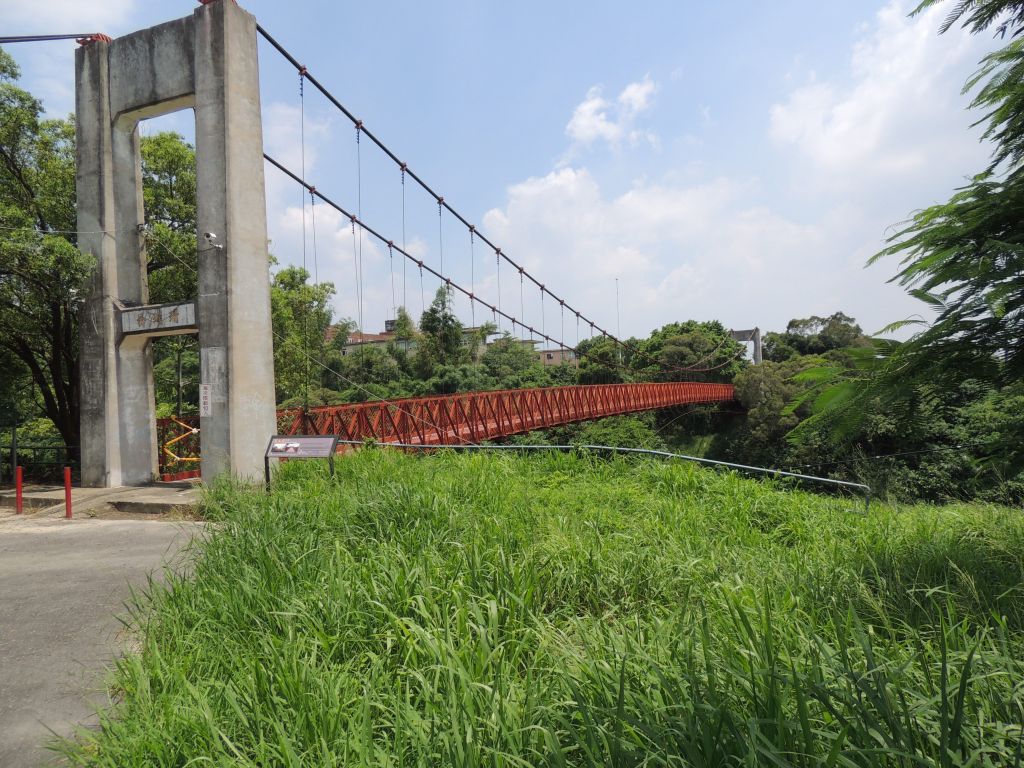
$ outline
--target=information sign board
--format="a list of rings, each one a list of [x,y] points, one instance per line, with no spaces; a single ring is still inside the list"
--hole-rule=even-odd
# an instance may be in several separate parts
[[[280,435],[275,435],[270,439],[265,454],[265,478],[269,487],[270,479],[270,459],[308,459],[325,458],[329,460],[331,474],[334,474],[334,456],[337,449],[338,441],[338,436]]]

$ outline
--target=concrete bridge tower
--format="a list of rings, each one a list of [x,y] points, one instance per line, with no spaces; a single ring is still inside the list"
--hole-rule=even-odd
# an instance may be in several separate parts
[[[261,476],[263,450],[276,428],[261,117],[255,19],[230,0],[208,0],[190,16],[114,39],[90,41],[76,54],[77,203],[79,247],[97,260],[81,312],[81,455],[84,486],[117,486],[149,483],[157,476],[157,453],[151,339],[167,334],[198,333],[201,359],[201,468],[204,481],[226,472],[252,480]],[[138,121],[186,108],[194,109],[196,129],[199,295],[186,302],[149,306]]]

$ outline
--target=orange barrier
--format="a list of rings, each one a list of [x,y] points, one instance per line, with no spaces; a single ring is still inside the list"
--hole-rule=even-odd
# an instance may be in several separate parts
[[[734,399],[734,387],[726,384],[673,382],[629,384],[589,385],[473,392],[278,411],[279,434],[337,435],[341,440],[369,440],[427,445],[453,445],[477,443],[495,438],[616,415],[690,404],[727,402]],[[197,471],[183,471],[180,462],[196,461],[199,445],[192,445],[195,454],[186,455],[182,445],[177,454],[161,455],[161,475],[164,479],[199,476]],[[158,427],[165,435],[173,425],[190,430],[183,437],[197,435],[191,430],[198,427],[198,418],[193,416],[172,420],[158,420]]]

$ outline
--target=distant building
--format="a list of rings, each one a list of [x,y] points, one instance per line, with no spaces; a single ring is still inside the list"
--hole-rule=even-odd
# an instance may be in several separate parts
[[[384,349],[391,343],[408,352],[414,351],[417,346],[417,338],[397,339],[394,330],[395,322],[388,319],[385,323],[385,331],[381,333],[364,333],[360,331],[351,331],[341,349],[341,354],[346,356],[354,353],[358,348],[380,348]],[[483,346],[478,337],[479,327],[463,327],[463,342],[470,347],[475,360],[483,351]],[[338,335],[338,326],[329,326],[325,334],[325,340],[329,343]]]
[[[575,364],[577,357],[575,350],[567,348],[560,347],[555,349],[541,350],[537,352],[538,358],[542,365],[547,366],[556,366],[564,364]]]
[[[543,342],[539,339],[534,339],[511,337],[511,341],[517,343],[531,352],[542,366],[556,366],[564,364],[575,364],[577,359],[575,350],[568,348],[537,349],[538,345]],[[488,347],[495,342],[489,342]]]

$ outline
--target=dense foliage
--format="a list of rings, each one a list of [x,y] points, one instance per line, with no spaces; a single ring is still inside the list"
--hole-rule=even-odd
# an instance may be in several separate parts
[[[563,428],[515,439],[551,443],[600,443],[661,448],[862,481],[897,498],[1024,500],[1024,422],[1021,342],[1024,314],[1020,258],[1022,105],[1024,71],[1019,34],[1024,27],[1024,10],[1007,0],[966,0],[953,6],[946,27],[960,20],[976,32],[993,27],[1011,42],[985,60],[972,83],[994,153],[990,166],[948,202],[916,214],[880,256],[897,255],[904,259],[896,279],[937,311],[937,319],[904,343],[866,338],[855,319],[843,313],[792,319],[784,330],[765,333],[764,365],[749,366],[742,346],[720,322],[672,322],[624,345],[600,336],[581,341],[576,362],[546,366],[532,344],[487,325],[467,330],[454,312],[450,293],[442,287],[418,319],[398,307],[394,335],[388,344],[349,344],[362,327],[332,314],[333,285],[312,283],[304,269],[271,266],[276,395],[280,406],[310,406],[474,390],[643,381],[718,381],[735,383],[741,408],[690,407]],[[0,364],[10,373],[0,385],[6,423],[43,415],[66,443],[75,444],[78,430],[76,305],[91,264],[73,246],[73,127],[69,122],[41,120],[41,104],[16,85],[17,69],[5,53],[0,60],[0,196]],[[141,140],[150,297],[153,302],[186,299],[196,295],[195,151],[179,135],[164,132]],[[155,390],[159,415],[195,411],[200,365],[194,338],[185,336],[154,341]],[[39,435],[38,422],[25,428]]]
[[[976,381],[980,399],[990,403],[1015,402],[1024,369],[1024,129],[1024,7],[1016,0],[964,0],[953,4],[941,32],[959,23],[976,34],[995,29],[996,37],[1010,42],[986,57],[964,89],[975,93],[972,108],[979,110],[984,139],[992,142],[991,162],[946,202],[916,212],[890,240],[889,246],[872,259],[900,257],[899,269],[894,279],[927,305],[935,319],[894,322],[892,330],[909,327],[917,331],[905,342],[879,341],[852,369],[835,372],[829,381],[828,398],[811,421],[815,432],[843,441],[872,428],[867,422],[876,411],[900,414],[904,420],[926,421],[934,408],[961,401],[964,386]],[[1024,469],[1024,420],[1010,416],[999,419],[1002,429],[977,436],[986,442],[984,457],[990,470],[1010,476]],[[935,5],[940,0],[924,0],[917,11]]]
[[[851,512],[851,501],[793,493],[684,465],[571,456],[445,455],[419,457],[369,450],[339,460],[336,479],[310,463],[285,465],[271,492],[219,486],[208,499],[204,513],[214,521],[188,574],[153,584],[134,614],[139,650],[117,663],[115,707],[64,749],[75,765],[489,766],[1011,766],[1020,761],[1024,661],[1024,520],[1015,512],[992,507],[874,507],[869,517]]]
[[[75,318],[82,285],[93,264],[75,248],[74,173],[74,125],[68,120],[44,120],[42,103],[15,84],[20,74],[12,58],[0,48],[0,332],[0,362],[10,361],[3,369],[5,378],[10,377],[8,400],[0,405],[8,413],[43,413],[50,421],[68,444],[78,443],[78,342]]]

